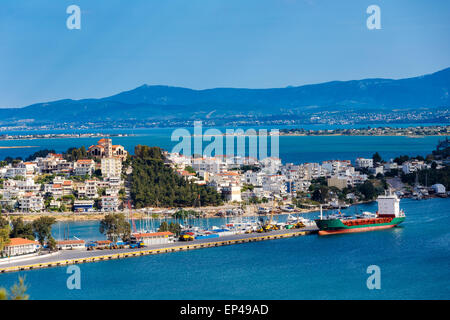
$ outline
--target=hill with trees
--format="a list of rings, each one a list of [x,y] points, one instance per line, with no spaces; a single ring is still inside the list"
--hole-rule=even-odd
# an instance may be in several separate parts
[[[148,206],[165,207],[179,207],[219,205],[223,202],[221,197],[214,188],[195,184],[178,175],[171,167],[166,164],[162,149],[158,147],[151,147],[139,145],[135,147],[135,154],[132,158],[132,164],[131,185],[130,190],[132,199],[136,208],[140,208]]]

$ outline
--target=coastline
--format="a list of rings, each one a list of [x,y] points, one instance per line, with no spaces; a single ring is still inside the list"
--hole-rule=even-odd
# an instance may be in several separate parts
[[[78,213],[74,212],[56,213],[49,212],[41,213],[22,213],[18,212],[14,213],[10,213],[6,216],[13,218],[22,217],[24,221],[29,222],[39,218],[39,217],[46,216],[55,217],[57,222],[72,221],[99,221],[103,219],[106,214],[113,213],[122,213],[126,214],[129,212],[123,211],[119,211],[117,212],[109,212],[101,213],[97,212],[93,213]],[[197,209],[200,211],[205,212],[205,215],[199,218],[209,218],[232,217],[256,217],[270,215],[268,214],[262,214],[246,212],[242,215],[216,215],[220,210],[224,210],[224,208],[218,207],[204,207],[194,208],[186,207],[185,210],[190,210]],[[311,208],[296,208],[293,212],[281,211],[274,211],[273,216],[292,214],[304,214],[319,211],[319,207],[313,207]],[[149,216],[147,214],[139,211],[133,211],[133,219],[141,219]],[[357,205],[370,203],[376,200],[371,200],[369,201],[360,201],[349,206],[349,208]],[[173,209],[173,208],[156,208],[162,211],[167,211]],[[154,212],[154,214],[167,217],[167,214]],[[239,206],[235,206],[231,207],[227,207],[227,209],[235,208],[239,208]],[[335,210],[333,209],[324,209],[325,210]],[[157,209],[154,208],[146,208],[149,209]],[[339,208],[335,208],[336,211]]]
[[[152,245],[144,248],[124,249],[110,249],[90,251],[80,250],[60,250],[57,257],[49,255],[42,261],[35,261],[39,258],[18,261],[14,261],[0,266],[0,274],[5,273],[54,267],[60,267],[72,264],[77,264],[88,263],[143,256],[193,250],[207,248],[214,248],[224,246],[253,242],[282,239],[302,236],[317,233],[317,228],[306,227],[301,229],[281,230],[274,231],[264,234],[240,234],[211,239],[202,239],[184,243],[176,242],[158,245]]]
[[[13,149],[28,148],[35,148],[40,146],[0,146],[0,149]]]
[[[356,135],[348,134],[305,134],[285,133],[280,133],[280,136],[307,136],[322,137],[343,136],[367,137],[401,137],[414,138],[435,137],[440,137],[447,136],[447,134],[443,134],[423,135],[417,135],[395,134],[375,134],[371,135],[367,134],[368,135],[360,134]]]

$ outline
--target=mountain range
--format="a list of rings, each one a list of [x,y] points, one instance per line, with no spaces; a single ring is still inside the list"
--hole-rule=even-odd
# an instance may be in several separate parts
[[[317,84],[292,87],[265,89],[220,88],[196,90],[186,88],[156,85],[145,85],[106,98],[73,100],[69,99],[35,104],[21,108],[0,109],[0,123],[12,123],[24,120],[37,123],[74,122],[92,121],[90,122],[133,120],[208,119],[242,117],[262,117],[293,116],[319,110],[355,111],[436,108],[445,108],[450,106],[450,67],[434,73],[417,77],[401,79],[369,79],[345,81],[335,81]]]

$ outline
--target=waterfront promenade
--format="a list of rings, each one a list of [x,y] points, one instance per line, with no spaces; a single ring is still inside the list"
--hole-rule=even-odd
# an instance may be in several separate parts
[[[37,257],[23,261],[12,260],[10,263],[0,263],[0,273],[11,272],[61,266],[117,259],[136,257],[145,255],[167,253],[173,252],[215,247],[235,244],[287,238],[305,235],[317,232],[317,227],[307,227],[300,229],[280,230],[263,233],[240,234],[209,239],[202,239],[186,242],[177,242],[161,245],[157,245],[134,249],[109,249],[89,251],[85,250],[61,250],[58,254],[44,257]]]

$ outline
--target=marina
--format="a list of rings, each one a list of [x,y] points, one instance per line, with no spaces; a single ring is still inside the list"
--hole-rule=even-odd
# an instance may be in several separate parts
[[[239,234],[213,238],[204,238],[196,239],[186,244],[174,243],[154,246],[144,249],[107,249],[100,251],[78,251],[74,250],[60,251],[58,255],[47,256],[43,258],[28,259],[25,261],[13,261],[11,264],[5,263],[0,264],[0,273],[30,270],[44,268],[65,266],[67,265],[94,262],[98,262],[107,260],[128,258],[142,256],[206,248],[210,248],[229,245],[269,240],[281,239],[306,235],[317,232],[317,228],[311,227],[300,230],[281,230],[273,231],[268,234],[255,236],[255,234]]]
[[[402,207],[407,214],[407,219],[399,227],[373,232],[356,233],[322,237],[315,234],[262,241],[243,242],[238,245],[218,245],[201,250],[189,249],[164,253],[156,254],[137,255],[132,259],[121,257],[127,250],[95,251],[61,251],[52,258],[52,262],[67,260],[71,254],[73,259],[78,259],[81,272],[82,290],[70,290],[66,288],[67,266],[38,268],[0,274],[0,281],[4,287],[10,287],[16,282],[19,275],[26,277],[32,299],[164,299],[274,299],[440,299],[448,297],[450,285],[448,269],[450,253],[448,248],[449,230],[448,199],[435,198],[421,201],[402,199]],[[101,239],[96,221],[70,222],[71,234],[86,239]],[[382,276],[382,290],[368,290],[365,285],[368,275],[365,270],[371,265],[380,265]],[[120,257],[90,263],[87,254],[95,256],[120,254]],[[376,203],[358,204],[358,212],[376,212]],[[272,233],[243,235],[243,237],[264,237],[281,234],[279,230]],[[42,264],[42,260],[30,260],[20,265]],[[197,242],[178,243],[171,246],[190,246]],[[427,281],[418,281],[417,275],[427,274]],[[319,212],[304,214],[309,219],[317,217]],[[347,216],[354,212],[353,208],[341,210]],[[139,252],[162,247],[157,247],[129,250]],[[212,239],[204,239],[202,243],[210,243]],[[333,213],[324,210],[324,216]],[[213,221],[219,226],[221,221]]]

